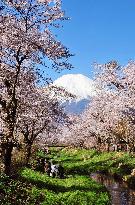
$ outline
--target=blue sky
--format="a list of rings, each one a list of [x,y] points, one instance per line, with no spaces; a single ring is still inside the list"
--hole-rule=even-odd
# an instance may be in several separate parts
[[[58,39],[62,41],[62,43],[68,47],[72,53],[76,54],[70,61],[75,68],[70,71],[65,71],[58,74],[52,74],[52,79],[55,79],[59,77],[64,74],[71,73],[81,73],[89,77],[93,77],[92,70],[92,66],[93,62],[103,63],[107,62],[111,60],[118,60],[119,63],[123,65],[127,63],[130,60],[135,60],[135,0],[78,0],[63,0],[63,8],[66,12],[66,16],[68,16],[72,19],[70,21],[66,21],[62,23],[63,27],[55,33],[58,34]]]

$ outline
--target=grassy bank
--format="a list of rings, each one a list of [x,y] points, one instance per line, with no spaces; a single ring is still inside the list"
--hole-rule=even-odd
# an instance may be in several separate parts
[[[73,149],[69,150],[64,150],[59,153],[59,155],[58,160],[59,160],[64,163],[65,171],[66,169],[67,174],[74,173],[83,174],[81,175],[86,175],[90,173],[100,171],[100,172],[112,175],[117,178],[123,179],[125,181],[132,187],[135,188],[135,173],[133,173],[133,169],[135,169],[135,155],[123,152],[105,152],[101,153],[94,150],[88,150],[82,149],[78,150],[76,149]]]
[[[90,177],[74,174],[76,175],[68,175],[65,179],[51,178],[45,175],[38,172],[33,171],[29,169],[26,169],[22,171],[22,176],[28,181],[33,184],[32,193],[37,195],[38,193],[43,195],[44,199],[42,203],[44,205],[58,205],[69,204],[78,205],[78,204],[82,205],[86,205],[88,204],[93,205],[108,204],[109,199],[107,194],[105,191],[104,187],[98,184],[89,178]]]
[[[100,172],[110,173],[113,175],[118,175],[126,179],[131,181],[131,171],[135,166],[135,157],[126,153],[119,152],[105,153],[100,153],[94,150],[76,149],[70,149],[57,150],[56,148],[51,150],[51,154],[47,156],[48,157],[59,163],[61,163],[64,168],[65,172],[65,179],[53,178],[49,177],[44,173],[39,172],[29,168],[24,168],[20,171],[20,175],[19,179],[15,180],[11,180],[3,178],[1,179],[0,190],[2,191],[1,198],[1,204],[14,204],[12,202],[13,200],[17,202],[16,204],[31,204],[36,205],[40,204],[45,205],[69,205],[67,204],[76,205],[106,205],[110,204],[110,199],[105,187],[99,184],[94,181],[89,177],[91,172],[102,171]],[[38,156],[42,157],[46,157],[42,152],[38,152]]]
[[[95,172],[99,171],[106,174],[109,174],[115,177],[123,180],[127,182],[129,186],[135,189],[135,155],[123,152],[105,152],[101,153],[94,150],[84,150],[86,149],[78,150],[73,149],[71,150],[63,150],[60,154],[60,158],[64,163],[65,168],[68,174],[69,173],[75,173],[87,175],[89,173]],[[74,162],[75,163],[69,163],[70,160]]]
[[[95,151],[96,150],[87,150],[83,149],[77,150],[78,149],[73,149],[67,150],[65,149],[61,151],[58,156],[55,156],[56,160],[60,161],[64,163],[64,166],[68,174],[69,173],[74,173],[85,174],[98,171],[108,172],[112,174],[118,174],[122,177],[126,175],[131,173],[132,169],[134,169],[135,167],[135,156],[127,153],[121,152],[103,152],[103,153]]]

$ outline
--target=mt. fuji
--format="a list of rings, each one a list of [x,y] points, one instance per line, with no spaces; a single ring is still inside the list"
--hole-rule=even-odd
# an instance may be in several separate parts
[[[58,87],[62,87],[63,88],[70,93],[76,96],[76,98],[69,102],[69,101],[64,102],[64,106],[65,106],[67,112],[78,114],[82,112],[85,108],[86,106],[89,102],[92,96],[96,95],[96,89],[93,80],[81,74],[66,74],[68,75],[64,75],[56,80],[55,80],[53,84]]]

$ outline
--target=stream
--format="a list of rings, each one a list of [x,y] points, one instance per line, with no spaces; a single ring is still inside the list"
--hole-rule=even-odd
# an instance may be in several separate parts
[[[92,173],[90,176],[91,178],[97,182],[102,184],[105,185],[111,196],[111,199],[112,205],[135,205],[135,190],[130,189],[126,183],[122,181],[116,181],[113,177],[109,176],[99,173]]]

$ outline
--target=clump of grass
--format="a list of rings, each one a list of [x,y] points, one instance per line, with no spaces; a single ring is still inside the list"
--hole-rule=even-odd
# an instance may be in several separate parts
[[[34,188],[32,190],[32,194],[37,195],[38,192],[44,196],[44,201],[41,203],[44,205],[48,205],[46,204],[53,205],[60,205],[67,204],[65,205],[71,204],[76,205],[80,204],[81,205],[98,205],[102,204],[105,205],[109,204],[109,197],[105,189],[102,185],[98,184],[89,177],[80,175],[66,176],[68,177],[64,179],[52,178],[49,177],[45,174],[41,174],[40,172],[36,172],[29,169],[23,169],[21,173],[22,177],[23,177],[32,184],[33,184]]]
[[[0,174],[0,204],[3,205],[14,205],[12,204],[20,205],[27,204],[25,205],[35,204],[39,204],[36,202],[40,201],[40,202],[42,201],[42,197],[41,194],[37,196],[34,196],[34,197],[30,194],[28,190],[31,190],[32,188],[31,184],[26,182],[24,182],[17,180],[14,179],[14,180],[6,176],[7,175]]]

